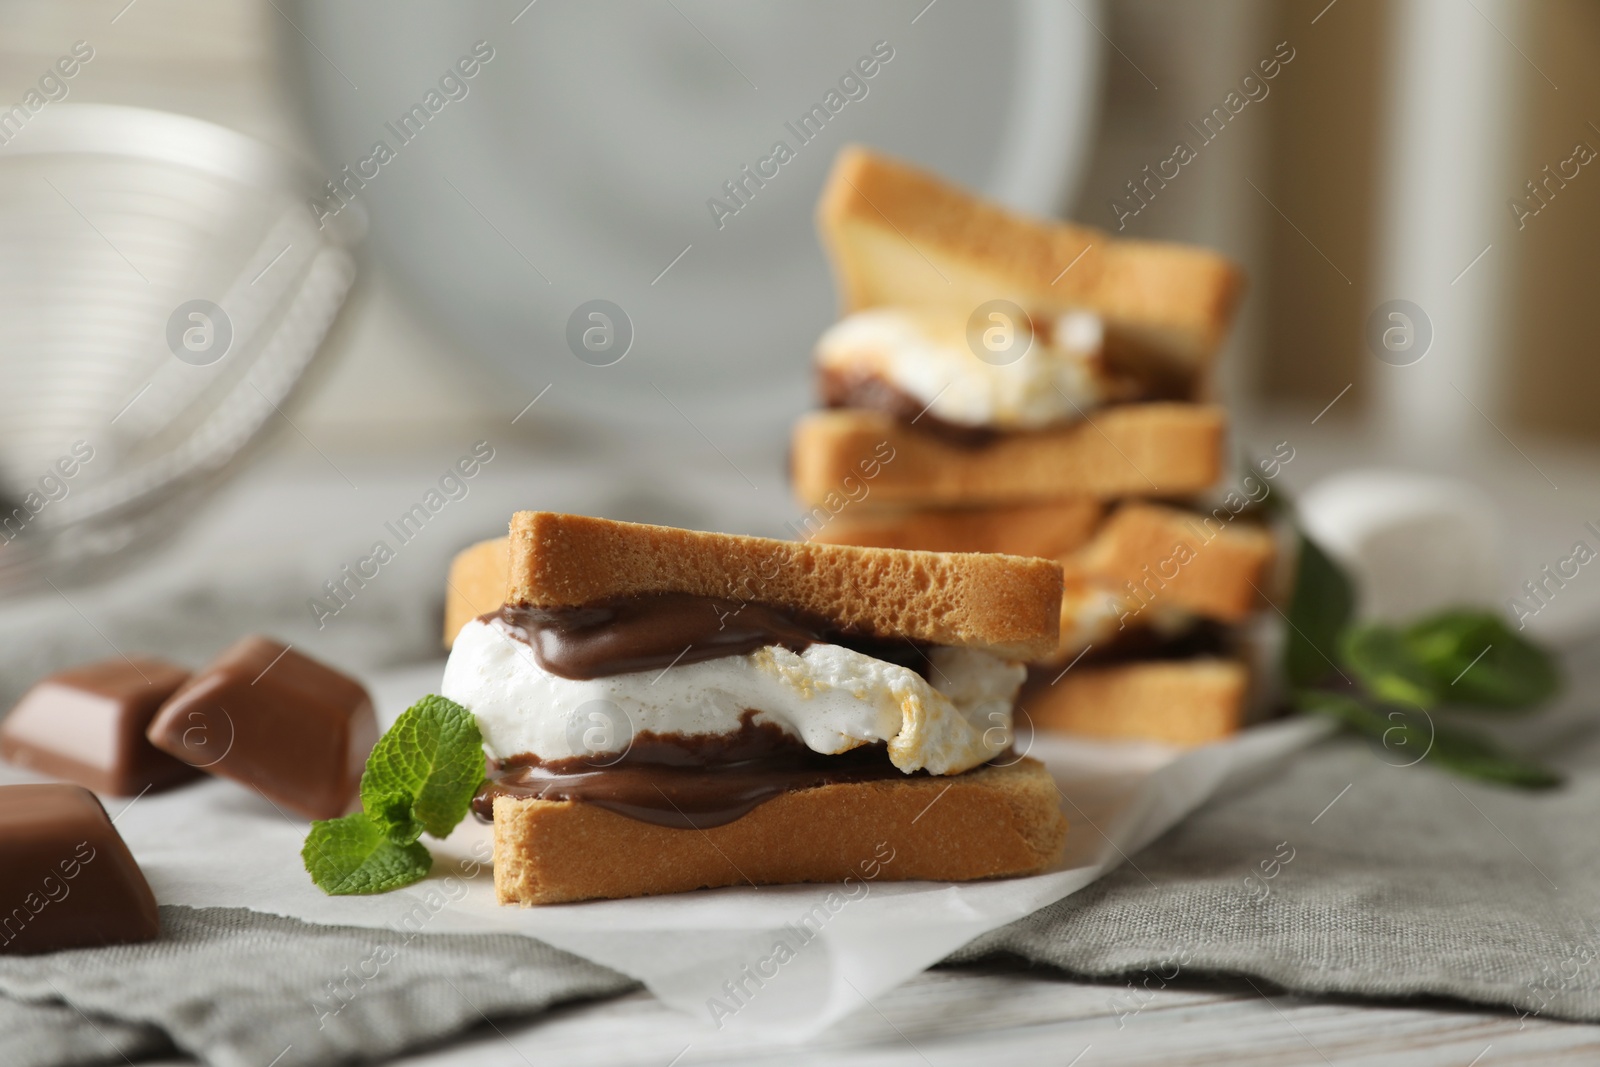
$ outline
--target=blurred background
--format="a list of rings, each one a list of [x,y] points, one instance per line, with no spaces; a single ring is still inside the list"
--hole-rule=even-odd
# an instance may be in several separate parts
[[[1291,442],[1288,488],[1301,493],[1334,474],[1373,467],[1451,477],[1466,486],[1419,528],[1465,593],[1505,603],[1600,521],[1600,364],[1592,358],[1588,289],[1600,251],[1596,50],[1600,10],[1576,0],[1205,0],[1025,0],[746,5],[716,0],[425,4],[273,0],[12,0],[0,8],[0,106],[23,105],[0,119],[0,182],[19,183],[0,236],[10,293],[0,314],[0,491],[19,498],[81,439],[99,449],[66,494],[39,513],[41,530],[91,504],[127,518],[108,471],[135,458],[168,503],[50,567],[24,567],[27,538],[0,544],[3,656],[5,697],[48,667],[121,649],[207,654],[245,631],[271,631],[335,662],[365,670],[436,655],[443,568],[453,551],[502,530],[510,510],[533,507],[777,536],[797,511],[783,484],[788,423],[810,404],[809,346],[835,315],[831,282],[809,220],[823,174],[839,146],[858,140],[922,162],[1018,207],[1137,237],[1205,243],[1244,263],[1252,283],[1217,383],[1243,453]],[[114,360],[129,345],[166,367],[170,320],[188,300],[234,299],[284,278],[234,341],[251,376],[184,385],[185,442],[155,414],[164,379]],[[69,127],[69,104],[136,106],[201,119],[252,139],[201,146],[221,162],[199,185],[147,175],[137,193],[106,199],[104,159],[206,138],[198,128]],[[840,113],[731,216],[711,207],[857,60],[892,55]],[[624,356],[599,366],[568,345],[569,319],[593,299],[621,309]],[[1600,614],[1600,579],[1577,579],[1531,622],[1550,637],[1583,632]],[[473,450],[493,457],[408,541],[388,529]],[[343,603],[326,591],[381,539],[397,551]],[[1398,360],[1374,341],[1399,305],[1423,355]],[[49,151],[74,157],[49,194],[30,171]],[[1175,179],[1153,178],[1181,140],[1200,147]],[[95,345],[117,383],[84,400]],[[255,189],[237,210],[212,196],[221,181]],[[71,417],[40,416],[52,398],[74,398]],[[1402,501],[1427,495],[1403,480],[1384,491]],[[1331,523],[1354,507],[1332,493]]]

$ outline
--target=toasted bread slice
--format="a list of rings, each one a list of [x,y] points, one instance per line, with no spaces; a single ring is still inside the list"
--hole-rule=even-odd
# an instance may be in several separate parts
[[[962,555],[824,545],[679,529],[544,512],[520,512],[513,516],[510,535],[508,601],[542,607],[581,606],[614,597],[656,592],[676,592],[785,606],[829,620],[842,628],[884,637],[980,649],[1011,659],[1026,660],[1046,653],[1057,644],[1063,571],[1054,561],[979,554]]]
[[[456,634],[471,619],[495,611],[505,603],[509,579],[509,541],[505,536],[479,542],[455,555],[448,572],[444,620],[443,643],[447,649],[452,645]]]
[[[1249,694],[1249,671],[1243,663],[1227,659],[1201,658],[1185,660],[1147,661],[1098,666],[1084,665],[1068,670],[1052,683],[1047,677],[1028,682],[1018,699],[1018,719],[1027,718],[1035,728],[1102,738],[1150,740],[1185,746],[1204,744],[1231,736],[1245,725]]]
[[[814,882],[930,880],[955,881],[1039,873],[1053,865],[1062,853],[1067,827],[1053,780],[1041,763],[1026,758],[1011,766],[985,766],[951,777],[914,776],[898,779],[824,785],[782,794],[728,824],[702,830],[672,828],[634,819],[579,801],[500,796],[494,803],[494,877],[499,902],[529,905],[662,894],[710,887]]]
[[[820,543],[951,552],[983,552],[1064,560],[1091,541],[1103,518],[1104,506],[1098,501],[1087,498],[1070,498],[1056,501],[977,508],[928,508],[860,513],[847,511],[818,527],[811,539]]]
[[[1113,499],[1133,495],[1177,498],[1209,488],[1221,477],[1226,416],[1219,407],[1177,403],[1114,406],[1092,416],[1093,421],[1040,432],[1001,435],[991,443],[978,446],[956,445],[880,412],[850,409],[811,412],[796,423],[791,448],[792,490],[802,503],[841,511],[848,487],[866,484],[872,505],[972,505],[1077,498]],[[863,470],[873,470],[874,476],[864,481]]]
[[[818,226],[834,267],[845,313],[881,305],[954,304],[971,310],[996,297],[1014,301],[1034,316],[1082,309],[1098,313],[1106,324],[1108,354],[1135,363],[1144,355],[1194,375],[1206,369],[1224,339],[1242,295],[1243,275],[1237,265],[1210,251],[1178,244],[1116,238],[1097,229],[1021,217],[927,173],[856,146],[839,153],[818,207]]]
[[[845,512],[817,530],[813,539],[826,543],[957,552],[977,551],[1055,558],[1063,563],[1068,587],[1079,581],[1126,593],[1125,583],[1133,585],[1141,599],[1223,622],[1239,622],[1261,606],[1261,590],[1268,581],[1276,556],[1276,542],[1269,529],[1236,520],[1224,510],[1209,514],[1142,502],[1123,503],[1102,525],[1100,504],[1085,499],[1038,504],[1000,506],[984,509],[914,509],[861,515]]]
[[[1128,502],[1117,509],[1088,546],[1064,563],[1068,572],[1111,583],[1114,588],[1134,587],[1138,600],[1166,607],[1181,609],[1222,622],[1239,622],[1263,606],[1263,590],[1276,557],[1276,542],[1269,529],[1243,521],[1234,521],[1225,508],[1218,511],[1230,520],[1225,523],[1214,514],[1202,514],[1141,502]]]
[[[1101,504],[1089,499],[1063,501],[982,509],[911,511],[860,516],[845,514],[830,522],[824,518],[809,540],[822,544],[965,553],[984,553],[1064,559],[1090,539],[1104,512]],[[508,539],[504,537],[478,543],[460,552],[451,564],[446,593],[444,644],[448,649],[465,622],[497,609],[505,601],[509,578]]]

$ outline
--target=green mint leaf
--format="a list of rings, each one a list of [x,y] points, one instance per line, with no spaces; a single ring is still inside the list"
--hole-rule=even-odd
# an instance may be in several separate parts
[[[364,811],[394,828],[390,836],[397,844],[417,839],[419,827],[438,839],[446,837],[468,813],[470,802],[485,774],[482,738],[473,715],[460,705],[437,695],[428,695],[408,709],[379,740],[368,759],[360,787]],[[410,798],[409,811],[405,810],[404,798]]]
[[[425,828],[413,815],[414,798],[404,793],[380,797],[367,797],[363,802],[364,813],[386,831],[386,835],[391,842],[397,845],[405,845],[417,841]]]
[[[1300,537],[1297,570],[1288,616],[1290,625],[1285,648],[1285,674],[1292,688],[1316,685],[1337,671],[1331,658],[1338,653],[1340,636],[1350,619],[1355,605],[1354,587],[1348,576],[1317,544],[1302,533]]]
[[[1340,640],[1340,659],[1372,695],[1383,702],[1431,709],[1441,701],[1439,691],[1445,687],[1435,682],[1435,677],[1418,659],[1402,634],[1394,628],[1383,624],[1368,624],[1349,627]]]
[[[331,895],[385,892],[421,880],[431,868],[432,854],[417,840],[424,831],[443,839],[468,813],[470,802],[484,776],[483,740],[472,714],[458,704],[431,694],[407,709],[377,743],[367,761],[361,783],[362,812],[336,819],[314,822],[301,852],[304,864],[314,883]]]
[[[1380,742],[1392,765],[1405,766],[1420,762],[1431,749],[1435,733],[1428,715],[1397,708],[1379,708],[1352,694],[1313,690],[1293,693],[1291,701],[1300,710],[1328,716],[1338,720],[1349,730]]]
[[[1466,777],[1530,789],[1550,788],[1562,784],[1561,776],[1533,760],[1508,752],[1480,732],[1452,724],[1438,723],[1430,758]]]
[[[1562,777],[1531,759],[1510,753],[1479,732],[1440,720],[1440,716],[1398,708],[1374,707],[1349,694],[1320,691],[1303,691],[1293,694],[1293,702],[1300,710],[1333,717],[1352,731],[1378,741],[1390,756],[1393,765],[1405,768],[1426,759],[1465,777],[1525,788],[1548,788],[1559,784]]]
[[[337,819],[314,822],[302,850],[302,858],[313,882],[330,895],[370,894],[389,891],[415,882],[426,876],[431,867],[432,857],[426,847],[415,841],[401,845],[390,840],[385,828],[364,811]]]
[[[1550,698],[1559,690],[1561,681],[1558,666],[1549,654],[1521,636],[1494,612],[1460,609],[1437,614],[1413,624],[1402,635],[1413,659],[1432,675],[1441,698],[1446,703],[1506,710],[1528,709]]]

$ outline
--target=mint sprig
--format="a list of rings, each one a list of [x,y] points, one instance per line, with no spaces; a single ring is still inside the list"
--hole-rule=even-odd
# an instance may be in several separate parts
[[[1560,673],[1552,657],[1514,631],[1501,617],[1487,612],[1458,610],[1444,612],[1415,624],[1403,633],[1405,644],[1414,661],[1431,673],[1442,702],[1506,711],[1525,711],[1551,698],[1560,688]]]
[[[1408,647],[1400,630],[1383,624],[1368,624],[1350,627],[1341,634],[1338,647],[1339,657],[1350,673],[1377,699],[1391,703],[1430,709],[1442,702],[1443,695],[1427,665],[1419,662]]]
[[[1561,783],[1560,776],[1532,760],[1506,751],[1481,733],[1418,710],[1369,702],[1348,694],[1324,691],[1303,691],[1296,694],[1295,703],[1301,711],[1329,716],[1355,732],[1375,740],[1392,756],[1391,766],[1410,766],[1427,759],[1466,777],[1526,788],[1549,788]]]
[[[398,844],[387,836],[384,825],[363,811],[337,819],[314,822],[301,852],[312,881],[330,895],[366,894],[384,892],[410,884],[426,876],[432,865],[432,853],[419,841]]]
[[[1518,635],[1500,617],[1485,611],[1455,609],[1430,616],[1404,629],[1382,624],[1367,624],[1350,628],[1341,637],[1342,658],[1375,696],[1428,708],[1445,705],[1524,713],[1553,695],[1559,687],[1559,673],[1553,661],[1542,649]]]
[[[1284,667],[1289,684],[1295,688],[1319,684],[1338,671],[1329,657],[1339,646],[1340,637],[1353,615],[1355,595],[1353,582],[1322,548],[1303,533],[1299,535],[1297,571],[1288,615],[1290,627],[1286,640]]]
[[[361,796],[365,813],[378,815],[415,840],[421,830],[441,839],[466,817],[472,797],[484,776],[482,738],[473,716],[463,707],[438,695],[428,695],[409,708],[379,740],[370,755],[361,782]],[[420,831],[413,831],[410,822],[420,824]]]
[[[1387,749],[1418,761],[1427,758],[1464,776],[1527,788],[1542,788],[1560,784],[1560,776],[1530,759],[1508,752],[1482,733],[1431,713],[1440,708],[1525,712],[1553,696],[1560,688],[1560,672],[1552,656],[1519,635],[1492,611],[1460,608],[1434,614],[1402,627],[1378,623],[1354,624],[1354,585],[1339,565],[1310,538],[1301,533],[1299,563],[1288,617],[1290,624],[1283,667],[1292,692],[1291,702],[1299,710],[1331,716],[1353,731],[1378,741]]]
[[[428,695],[408,709],[379,740],[367,760],[361,782],[362,811],[337,819],[314,822],[301,854],[314,883],[331,895],[364,894],[390,891],[423,879],[431,869],[432,855],[418,839],[424,831],[436,838],[445,838],[466,815],[472,798],[483,779],[484,763],[481,734],[469,710],[438,695]]]

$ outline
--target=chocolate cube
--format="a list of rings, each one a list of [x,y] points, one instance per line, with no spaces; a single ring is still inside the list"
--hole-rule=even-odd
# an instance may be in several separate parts
[[[121,657],[56,673],[35,684],[0,724],[0,759],[107,794],[136,795],[147,789],[162,789],[200,776],[197,770],[150,745],[145,732],[160,707],[190,676],[186,669],[157,659]]]
[[[98,799],[87,790],[71,784],[0,786],[0,934],[0,954],[21,954],[151,940],[159,935],[159,914],[152,890]]]
[[[251,636],[234,644],[175,693],[160,710],[147,733],[152,744],[195,767],[248,785],[278,804],[314,819],[334,818],[349,811],[357,795],[361,773],[378,733],[372,702],[358,682],[273,640]]]

